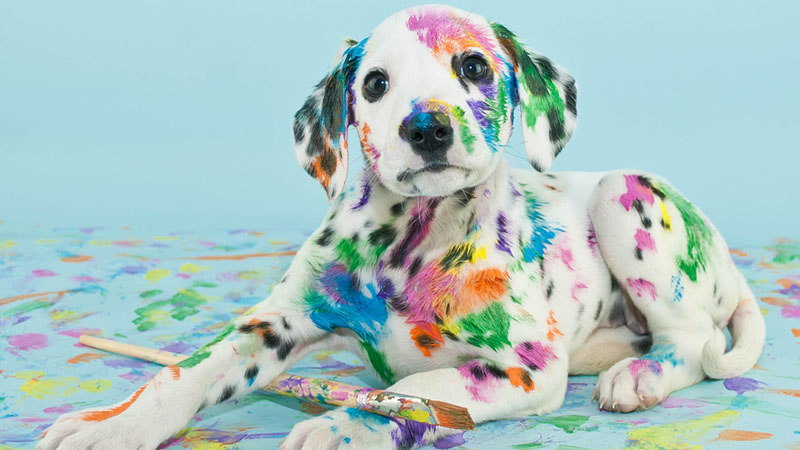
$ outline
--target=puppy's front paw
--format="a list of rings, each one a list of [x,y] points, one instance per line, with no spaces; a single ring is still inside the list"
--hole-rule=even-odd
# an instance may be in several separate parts
[[[428,425],[400,419],[391,419],[353,409],[341,408],[322,416],[304,421],[294,426],[291,432],[279,445],[280,450],[320,450],[343,449],[357,450],[408,449],[427,444],[433,441],[436,436],[447,430]]]
[[[669,391],[666,387],[667,381],[660,363],[647,359],[628,358],[617,363],[599,376],[594,395],[598,402],[600,409],[608,411],[630,412],[636,410],[649,408],[662,401]]]
[[[36,450],[151,450],[156,448],[160,442],[153,442],[153,437],[159,434],[142,426],[142,421],[137,421],[135,417],[123,414],[103,419],[111,410],[105,409],[79,411],[61,416],[53,425],[46,430],[43,438],[36,447]]]

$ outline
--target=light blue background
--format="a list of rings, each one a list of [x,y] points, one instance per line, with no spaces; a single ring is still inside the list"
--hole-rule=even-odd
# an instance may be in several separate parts
[[[0,218],[8,225],[91,225],[156,227],[165,230],[234,227],[313,227],[325,213],[326,201],[322,189],[296,165],[292,151],[291,118],[330,63],[342,37],[362,38],[389,13],[415,3],[366,1],[269,3],[264,2],[154,1],[128,2],[88,1],[53,2],[0,0]],[[800,99],[800,2],[771,0],[755,2],[709,1],[648,2],[540,1],[489,2],[467,1],[453,3],[507,25],[534,47],[569,69],[579,82],[579,130],[552,169],[556,170],[601,170],[625,167],[645,169],[664,175],[702,208],[735,246],[763,242],[775,236],[799,237],[798,139]],[[523,154],[520,136],[513,136],[517,155]],[[514,165],[524,166],[519,156],[509,156]]]

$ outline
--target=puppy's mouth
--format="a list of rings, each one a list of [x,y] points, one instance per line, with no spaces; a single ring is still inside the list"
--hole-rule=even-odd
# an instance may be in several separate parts
[[[444,161],[434,161],[424,165],[421,169],[405,169],[397,175],[397,181],[402,182],[407,181],[420,174],[428,172],[433,173],[438,173],[448,169],[459,169],[464,171],[468,170],[462,167],[450,164]]]

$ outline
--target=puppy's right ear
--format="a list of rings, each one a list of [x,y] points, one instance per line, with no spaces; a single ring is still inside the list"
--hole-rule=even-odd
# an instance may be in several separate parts
[[[334,62],[332,71],[319,82],[304,104],[296,113],[293,126],[296,156],[300,165],[326,189],[329,200],[336,198],[342,191],[345,185],[348,168],[347,128],[354,122],[352,107],[355,97],[352,88],[354,77],[362,56],[366,38],[360,42],[346,40],[346,45]]]

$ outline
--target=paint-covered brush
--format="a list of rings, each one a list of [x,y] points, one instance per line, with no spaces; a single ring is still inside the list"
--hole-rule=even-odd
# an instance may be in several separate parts
[[[264,390],[287,396],[333,405],[349,407],[384,416],[405,419],[423,423],[457,429],[474,429],[474,423],[467,409],[449,403],[381,390],[357,386],[319,378],[306,377],[284,373],[275,378]],[[188,356],[114,341],[83,334],[79,339],[80,344],[114,353],[148,361],[167,366],[175,365]]]

